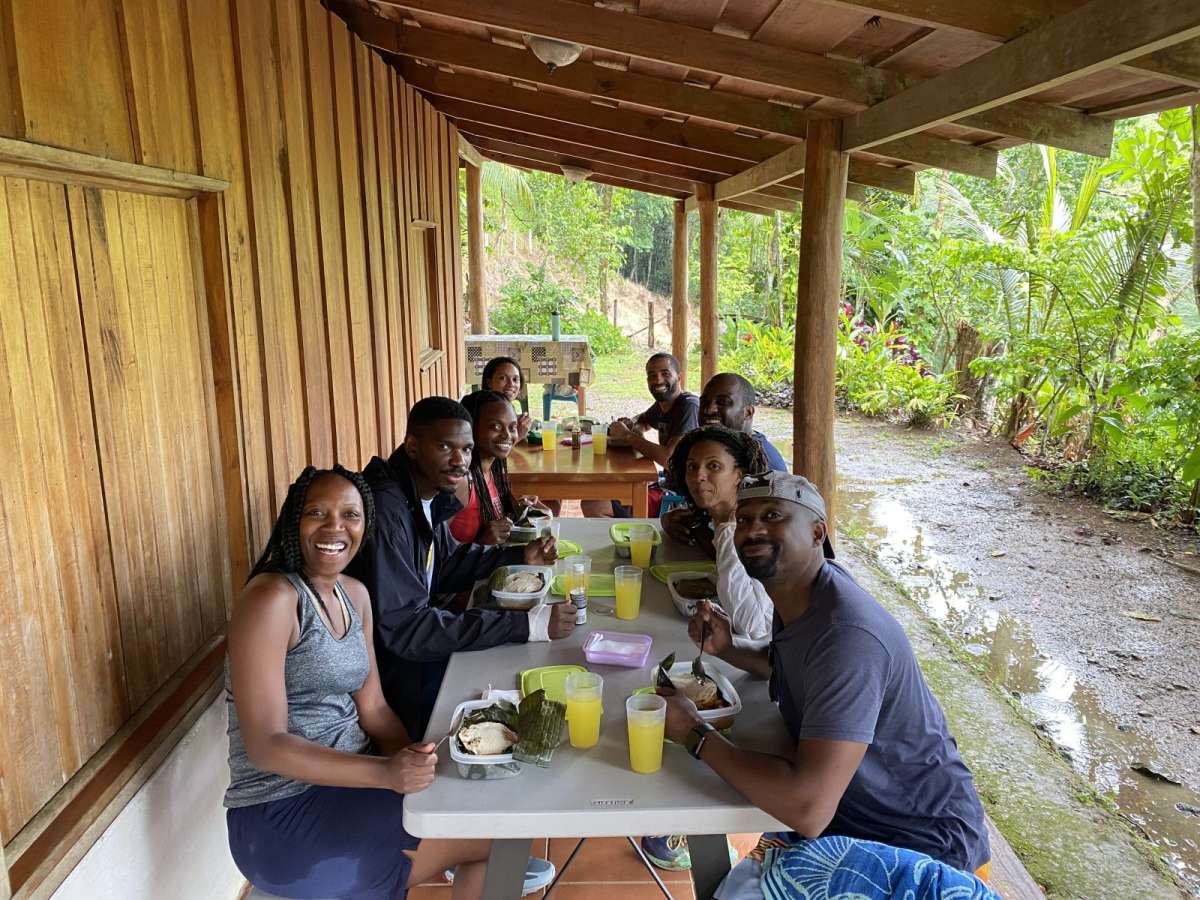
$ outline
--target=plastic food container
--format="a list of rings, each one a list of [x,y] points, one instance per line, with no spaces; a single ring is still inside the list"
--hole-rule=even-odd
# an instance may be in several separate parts
[[[710,583],[712,587],[710,599],[715,602],[717,598],[717,575],[711,571],[696,570],[673,572],[667,576],[667,586],[675,608],[680,615],[689,619],[695,614],[699,599],[682,596],[676,589],[676,582],[691,580],[704,580]]]
[[[473,700],[463,702],[456,707],[451,719],[451,723],[460,723],[448,742],[451,760],[455,763],[460,777],[470,780],[490,780],[514,777],[522,772],[522,764],[514,760],[511,753],[486,756],[477,756],[463,752],[458,739],[458,731],[461,726],[461,719],[468,712],[493,705],[494,700]]]
[[[554,578],[553,568],[548,566],[522,565],[510,565],[498,568],[493,574],[490,581],[491,594],[497,605],[503,609],[525,611],[529,610],[545,600]],[[540,591],[532,593],[509,592],[498,589],[508,575],[520,572],[531,572],[542,575],[543,585]]]
[[[524,525],[513,525],[507,543],[512,544],[520,544],[527,543],[541,536],[549,530],[553,517],[547,514],[531,514]]]
[[[712,710],[699,710],[699,716],[719,730],[724,731],[732,726],[736,717],[743,710],[739,695],[729,680],[721,671],[710,665],[705,665],[706,674],[713,678],[716,682],[722,696],[729,702],[730,706]],[[692,661],[690,658],[676,663],[667,671],[669,676],[683,676],[691,674]]]
[[[593,631],[586,639],[582,647],[586,660],[590,663],[640,668],[646,665],[652,645],[652,639],[649,635],[616,632]]]
[[[616,556],[623,559],[629,559],[631,555],[629,540],[629,530],[631,525],[643,523],[618,522],[610,527],[610,537],[615,547]],[[652,540],[651,555],[651,561],[656,559],[658,550],[662,542],[662,534],[657,526],[650,525],[654,533]]]

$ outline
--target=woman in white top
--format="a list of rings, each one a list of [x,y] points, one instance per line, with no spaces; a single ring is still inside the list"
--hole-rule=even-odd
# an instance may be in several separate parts
[[[733,540],[738,485],[744,476],[766,472],[768,464],[759,442],[752,434],[710,425],[690,432],[679,441],[668,463],[668,477],[673,489],[685,498],[688,505],[671,510],[663,519],[664,528],[671,536],[703,548],[716,558],[718,599],[731,621],[735,634],[757,641],[769,641],[772,631],[773,605],[762,584],[748,575],[737,555]]]

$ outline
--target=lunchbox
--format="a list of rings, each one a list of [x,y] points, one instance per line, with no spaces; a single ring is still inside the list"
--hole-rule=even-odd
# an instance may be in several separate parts
[[[451,760],[456,764],[458,773],[462,778],[470,780],[490,780],[514,777],[522,771],[522,764],[514,759],[512,753],[483,756],[469,755],[460,749],[458,734],[463,716],[471,711],[493,705],[494,700],[471,700],[458,704],[451,718],[451,723],[459,723],[448,742]]]
[[[530,514],[526,525],[514,525],[511,530],[507,542],[511,544],[521,544],[528,543],[548,532],[553,519],[552,515],[539,512],[535,514]]]
[[[593,631],[585,641],[582,648],[587,662],[595,664],[604,664],[636,668],[645,666],[651,650],[652,639],[649,635],[615,632]]]
[[[643,523],[619,522],[610,526],[610,538],[615,547],[615,552],[618,557],[624,559],[631,559],[629,536],[629,530],[632,525]],[[662,542],[662,534],[658,527],[651,525],[653,532],[651,551],[651,562],[656,559],[658,550]]]
[[[729,701],[730,706],[712,710],[698,710],[698,716],[719,730],[724,731],[732,727],[735,719],[742,709],[740,697],[730,681],[720,670],[713,666],[705,665],[705,673],[715,680],[722,696]],[[668,675],[679,676],[690,674],[692,667],[692,659],[686,659],[675,663],[668,671]]]
[[[509,610],[528,611],[544,601],[549,592],[554,576],[553,567],[520,564],[499,567],[493,574],[489,582],[491,595],[499,607]],[[497,585],[501,585],[509,574],[519,572],[533,572],[543,576],[543,588],[535,593],[524,593],[508,592],[497,589]]]
[[[712,591],[710,599],[715,602],[717,598],[717,575],[711,571],[694,570],[673,572],[667,576],[667,584],[670,595],[675,608],[680,615],[689,619],[695,614],[699,599],[684,597],[676,591],[676,582],[688,580],[705,580],[712,584]]]

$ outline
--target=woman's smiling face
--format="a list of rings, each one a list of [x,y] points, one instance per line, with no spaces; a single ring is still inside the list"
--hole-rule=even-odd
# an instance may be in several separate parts
[[[474,427],[474,436],[477,453],[483,457],[506,459],[513,448],[518,438],[517,418],[512,404],[508,401],[500,402],[484,403],[480,409]]]
[[[299,526],[299,541],[305,568],[311,575],[332,577],[343,571],[359,549],[365,526],[365,518],[362,498],[357,488],[342,476],[330,473],[323,475],[312,482],[307,491],[302,508]]]
[[[736,465],[734,458],[723,444],[715,441],[701,441],[692,447],[688,455],[685,474],[687,485],[695,506],[701,509],[709,509],[715,505],[736,503],[737,489],[743,473]]]
[[[492,390],[505,395],[511,400],[515,400],[519,396],[521,388],[521,374],[518,368],[510,363],[503,363],[496,368],[491,375],[489,384],[483,385],[484,389]]]

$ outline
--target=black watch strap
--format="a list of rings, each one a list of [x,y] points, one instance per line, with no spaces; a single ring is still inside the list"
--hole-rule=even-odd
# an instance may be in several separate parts
[[[699,759],[701,750],[704,743],[708,736],[716,730],[712,725],[707,722],[698,722],[688,734],[685,741],[685,746],[690,755],[694,758]]]

